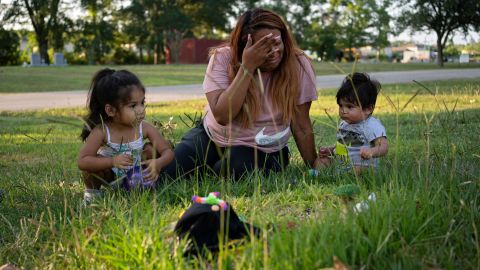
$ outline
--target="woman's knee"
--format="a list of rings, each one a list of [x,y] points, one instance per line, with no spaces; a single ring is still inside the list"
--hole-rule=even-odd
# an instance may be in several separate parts
[[[233,178],[234,180],[238,180],[244,175],[254,171],[255,167],[253,163],[243,160],[229,160],[225,158],[216,163],[213,167],[214,173],[220,177],[229,178]]]

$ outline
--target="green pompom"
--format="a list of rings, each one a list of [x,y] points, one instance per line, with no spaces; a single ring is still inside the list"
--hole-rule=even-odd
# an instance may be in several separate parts
[[[342,197],[354,197],[354,196],[359,194],[360,192],[360,190],[358,186],[352,184],[348,184],[336,188],[333,193],[334,195]]]
[[[219,203],[219,199],[214,195],[213,194],[209,194],[205,199],[205,203],[211,205],[217,205]]]

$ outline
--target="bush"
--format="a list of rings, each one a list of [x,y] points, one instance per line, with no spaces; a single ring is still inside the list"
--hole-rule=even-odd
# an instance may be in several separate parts
[[[20,55],[19,48],[20,41],[19,37],[16,32],[0,29],[0,65],[15,65],[19,64]]]
[[[132,51],[121,48],[116,48],[112,56],[106,61],[112,64],[122,65],[135,64],[139,63],[139,59],[137,55]]]
[[[84,65],[88,64],[86,57],[82,54],[77,52],[65,52],[64,55],[66,60],[69,65]]]

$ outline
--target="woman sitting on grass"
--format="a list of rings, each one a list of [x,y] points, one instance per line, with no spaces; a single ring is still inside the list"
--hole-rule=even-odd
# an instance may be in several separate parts
[[[289,164],[289,151],[287,144],[292,131],[301,155],[307,166],[313,166],[317,156],[314,144],[314,136],[309,114],[311,102],[317,99],[316,78],[310,61],[297,47],[285,23],[279,15],[264,9],[254,9],[245,13],[239,18],[228,43],[212,50],[203,85],[208,102],[205,118],[194,128],[187,133],[175,149],[176,160],[165,169],[172,178],[189,175],[200,169],[201,175],[209,170],[220,176],[239,178],[246,173],[258,168],[265,173],[283,170]]]
[[[343,81],[336,95],[337,101],[339,108],[339,115],[342,120],[339,124],[336,135],[337,141],[335,146],[327,147],[321,147],[319,151],[319,157],[316,164],[316,168],[323,168],[329,166],[334,158],[340,162],[339,164],[348,170],[352,168],[358,173],[367,168],[376,168],[378,165],[378,158],[386,155],[388,151],[388,146],[385,128],[378,119],[372,116],[375,106],[378,93],[381,87],[377,81],[371,79],[367,74],[359,73],[355,73],[346,77]]]
[[[162,168],[173,160],[173,153],[169,144],[152,125],[144,121],[145,113],[145,89],[137,77],[129,71],[123,70],[116,71],[109,69],[103,69],[96,73],[92,81],[88,101],[88,115],[86,119],[86,124],[81,134],[81,138],[85,142],[79,153],[78,166],[82,172],[82,176],[85,186],[84,200],[88,203],[96,196],[101,195],[100,190],[101,185],[107,185],[116,179],[123,178],[127,175],[131,175],[131,171],[135,165],[141,168],[141,164],[145,166],[144,172],[140,169],[141,178],[147,181],[156,181]],[[151,149],[145,160],[141,163],[144,146],[144,139],[148,139],[159,154],[157,158],[153,158],[151,153],[156,152]]]

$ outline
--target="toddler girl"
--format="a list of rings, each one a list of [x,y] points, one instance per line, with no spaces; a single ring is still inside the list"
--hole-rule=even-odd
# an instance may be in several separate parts
[[[77,163],[79,168],[82,172],[82,176],[85,186],[84,201],[88,203],[97,196],[101,195],[100,189],[101,185],[108,185],[116,179],[122,179],[123,183],[129,183],[126,176],[131,179],[134,174],[145,185],[152,185],[157,179],[163,167],[173,160],[174,155],[169,144],[153,126],[145,121],[145,89],[138,78],[130,72],[125,70],[116,71],[106,68],[97,72],[92,79],[87,103],[89,111],[81,135],[84,144],[80,151]],[[148,139],[151,144],[144,145],[144,139]],[[145,160],[141,162],[143,152]],[[140,165],[144,166],[143,173]]]

